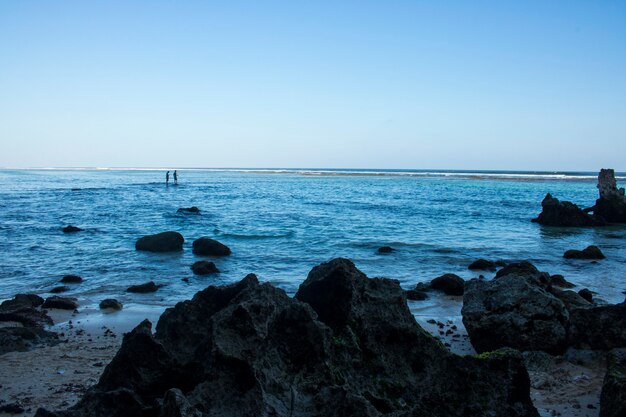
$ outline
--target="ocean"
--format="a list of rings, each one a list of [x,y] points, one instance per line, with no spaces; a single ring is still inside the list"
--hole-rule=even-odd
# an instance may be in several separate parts
[[[78,297],[81,309],[95,309],[103,298],[117,298],[128,308],[163,308],[185,299],[209,285],[236,282],[250,272],[293,294],[313,266],[336,257],[350,257],[367,276],[395,278],[407,289],[445,273],[456,273],[467,280],[481,273],[466,269],[477,258],[511,261],[528,260],[547,273],[564,275],[569,281],[596,292],[599,302],[622,302],[626,288],[626,226],[582,229],[550,228],[530,222],[541,210],[540,203],[547,192],[560,199],[572,201],[583,207],[592,206],[597,198],[596,173],[578,173],[392,170],[202,169],[179,170],[179,184],[166,186],[164,169],[52,169],[44,170],[0,170],[0,299],[10,298],[17,293],[34,292],[46,296],[65,274],[78,274],[86,280],[62,295]],[[213,260],[222,273],[212,276],[193,276],[189,266],[200,258],[190,251],[193,240],[202,236],[213,237],[232,248],[232,256]],[[181,253],[158,254],[134,251],[135,241],[141,236],[170,230],[179,231],[186,239]],[[433,293],[428,300],[412,304],[414,311],[433,316],[459,316],[461,299]],[[608,258],[598,262],[563,259],[566,249],[582,249],[588,245],[598,245]],[[126,287],[152,280],[165,286],[153,294],[129,294]],[[199,206],[200,215],[177,213],[178,207]],[[86,230],[68,235],[60,230],[69,223]],[[377,247],[389,245],[397,250],[389,254],[377,254]],[[494,273],[486,271],[482,273],[489,279]],[[617,182],[626,182],[623,172]]]

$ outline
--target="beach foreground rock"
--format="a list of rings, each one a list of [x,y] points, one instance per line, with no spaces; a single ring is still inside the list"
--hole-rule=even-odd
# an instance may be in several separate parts
[[[52,319],[40,308],[44,302],[42,298],[34,294],[18,294],[13,299],[4,301],[0,306],[0,355],[12,351],[23,351],[40,344],[52,344],[58,342],[58,337],[55,332],[45,331],[45,326],[52,324]]]
[[[235,284],[219,287],[211,286],[164,312],[153,336],[150,322],[144,321],[125,337],[122,346],[95,386],[72,408],[59,412],[38,411],[38,416],[232,416],[446,416],[539,416],[529,397],[529,378],[518,353],[505,350],[478,357],[461,357],[450,353],[415,322],[397,281],[379,278],[369,279],[347,259],[337,259],[313,268],[294,299],[268,283],[260,284],[253,274]]]
[[[152,235],[148,235],[138,239],[135,246],[137,250],[141,251],[160,252],[165,252],[180,251],[184,242],[184,238],[179,232],[168,231]]]
[[[603,385],[600,400],[600,417],[622,417],[626,416],[626,349],[616,349],[609,354],[607,371]]]

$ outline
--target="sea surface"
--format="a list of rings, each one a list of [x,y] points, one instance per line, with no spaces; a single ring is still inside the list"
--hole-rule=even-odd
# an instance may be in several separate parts
[[[350,257],[366,275],[395,278],[407,289],[445,273],[455,273],[467,279],[480,275],[466,268],[476,258],[511,261],[528,260],[550,274],[562,274],[571,282],[596,292],[600,302],[622,302],[626,288],[626,226],[582,229],[547,228],[529,221],[541,211],[540,204],[546,193],[588,208],[597,198],[596,173],[325,170],[269,170],[207,169],[179,170],[179,184],[166,186],[164,169],[50,169],[46,170],[0,170],[0,300],[22,292],[34,292],[46,296],[65,274],[78,274],[86,280],[63,295],[78,297],[82,308],[95,308],[101,299],[115,297],[131,308],[155,307],[161,309],[188,298],[208,285],[235,282],[251,272],[293,294],[313,266],[336,257]],[[215,238],[232,248],[230,257],[213,259],[222,273],[212,276],[193,276],[189,265],[202,258],[194,255],[190,247],[194,239],[203,236]],[[181,253],[159,254],[135,251],[135,242],[140,236],[171,230],[184,234],[185,248]],[[459,298],[435,294],[413,309],[429,311],[431,315],[458,315],[460,311]],[[591,244],[599,246],[608,258],[598,262],[563,259],[566,249],[581,249]],[[126,287],[152,280],[165,286],[153,294],[128,294]],[[177,213],[179,207],[199,206],[201,214]],[[60,230],[70,223],[85,231],[67,235]],[[389,254],[377,254],[377,247],[390,244],[396,251]],[[626,180],[623,174],[618,174],[622,185]],[[489,279],[493,272],[482,272]]]

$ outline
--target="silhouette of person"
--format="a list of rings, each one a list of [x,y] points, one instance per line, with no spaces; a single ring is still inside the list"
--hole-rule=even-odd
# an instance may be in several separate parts
[[[166,185],[169,184],[169,177],[170,175],[168,170],[166,173]]]
[[[177,184],[178,178],[176,169],[173,174],[174,182],[176,184]]]

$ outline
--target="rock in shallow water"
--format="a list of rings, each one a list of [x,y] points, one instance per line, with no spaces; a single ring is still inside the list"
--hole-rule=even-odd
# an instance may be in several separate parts
[[[603,220],[598,219],[581,210],[577,205],[567,201],[562,202],[552,196],[548,193],[542,202],[542,211],[537,218],[531,221],[548,226],[573,227],[585,227],[602,226],[606,224]]]
[[[42,306],[44,308],[58,309],[67,310],[75,310],[78,308],[78,304],[75,298],[64,297],[56,296],[51,296],[46,299]]]
[[[180,208],[176,211],[182,213],[188,213],[197,214],[201,211],[200,210],[198,207],[194,206],[186,208]]]
[[[618,189],[613,169],[601,169],[598,178],[599,199],[596,200],[596,204],[592,209],[595,216],[599,217],[611,223],[626,223],[626,203],[625,188]]]
[[[123,307],[122,303],[115,299],[105,299],[99,303],[99,308],[102,309],[116,310],[117,311],[121,310]]]
[[[184,240],[183,236],[177,232],[169,231],[152,235],[148,235],[138,239],[135,246],[137,250],[141,251],[160,252],[164,252],[181,251]]]
[[[503,351],[480,357],[460,357],[450,353],[416,323],[407,306],[398,281],[384,279],[368,279],[346,259],[338,259],[314,268],[293,299],[270,284],[259,284],[254,274],[233,285],[208,288],[162,313],[153,337],[147,320],[125,336],[122,346],[96,385],[72,408],[56,415],[69,417],[105,415],[178,416],[252,416],[426,416],[539,416],[529,399],[529,378],[518,354]]]
[[[492,270],[492,271],[496,269],[497,265],[496,263],[488,260],[482,259],[478,259],[470,264],[467,269],[474,270]]]
[[[567,259],[604,259],[605,255],[602,252],[597,246],[592,245],[582,250],[568,250],[564,253],[563,257]]]
[[[207,237],[203,237],[196,239],[193,243],[193,253],[198,255],[211,256],[227,256],[231,254],[230,248],[218,241]]]
[[[395,249],[389,246],[383,246],[379,248],[378,248],[377,252],[380,253],[390,253],[394,251],[395,251]]]
[[[162,286],[156,284],[152,281],[143,284],[135,285],[134,285],[127,288],[127,292],[136,293],[148,293],[155,292]]]
[[[62,229],[63,233],[73,233],[81,231],[83,231],[84,230],[80,228],[72,225],[68,225]]]
[[[59,281],[62,283],[81,283],[83,282],[83,278],[79,276],[75,275],[66,275]]]
[[[463,295],[465,281],[460,277],[454,274],[445,274],[432,280],[430,284],[432,289],[438,290],[443,292],[448,295],[460,296]]]
[[[196,261],[190,268],[194,274],[199,275],[207,275],[216,273],[220,272],[214,263],[209,261]]]

